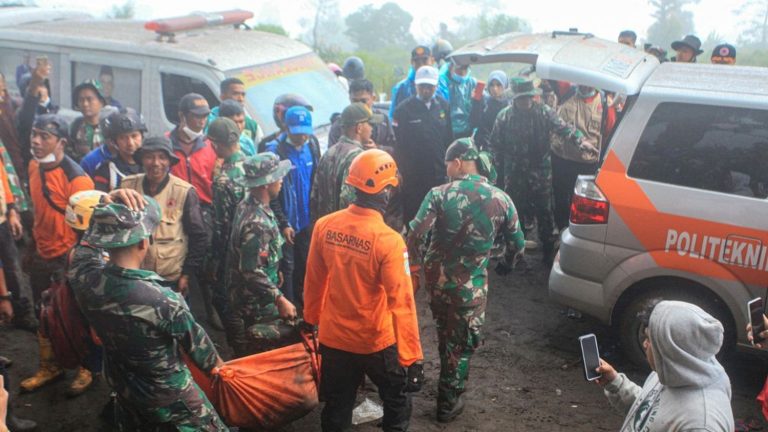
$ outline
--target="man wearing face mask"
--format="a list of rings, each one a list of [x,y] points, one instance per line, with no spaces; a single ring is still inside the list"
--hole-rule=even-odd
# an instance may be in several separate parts
[[[436,93],[439,76],[438,70],[431,66],[424,66],[416,72],[415,80],[417,93],[400,104],[395,111],[393,121],[397,144],[395,152],[403,179],[402,191],[403,201],[403,217],[406,222],[414,217],[426,193],[433,187],[445,182],[444,153],[453,138],[453,132],[448,102]]]
[[[450,108],[451,121],[454,138],[460,138],[472,136],[473,128],[470,122],[470,116],[473,105],[473,93],[477,85],[477,80],[472,76],[468,65],[458,65],[451,62],[447,68],[440,75],[438,87],[438,94],[448,101]]]
[[[29,276],[36,309],[40,307],[41,295],[44,290],[48,289],[52,281],[64,282],[67,252],[77,241],[76,233],[66,224],[65,211],[70,197],[77,192],[94,189],[94,184],[77,163],[64,153],[68,138],[69,125],[62,117],[54,114],[45,114],[37,117],[32,127],[31,140],[31,150],[33,158],[29,165],[29,189],[34,208],[34,218],[33,235],[36,247],[30,249],[30,254],[24,261],[25,270]],[[38,334],[40,346],[40,367],[36,374],[21,383],[21,388],[26,391],[33,391],[61,376],[64,372],[55,361],[50,343],[42,334]]]
[[[267,146],[267,151],[277,154],[281,161],[287,160],[291,162],[292,169],[283,179],[283,185],[277,198],[270,204],[284,238],[283,255],[280,266],[284,280],[281,290],[300,311],[303,304],[302,298],[304,276],[311,232],[310,198],[317,165],[321,158],[319,144],[313,133],[311,112],[303,106],[294,106],[287,110],[284,118],[289,131],[285,137]]]
[[[589,86],[579,85],[576,89],[575,95],[558,107],[558,114],[563,121],[579,130],[597,149],[599,153],[587,153],[572,145],[564,138],[557,136],[552,138],[551,145],[553,195],[554,199],[554,217],[557,227],[561,231],[568,226],[571,199],[573,194],[573,189],[578,175],[584,175],[595,174],[599,163],[599,157],[605,144],[604,140],[611,134],[616,120],[615,106],[609,106],[604,94]]]
[[[208,102],[202,95],[195,93],[189,93],[181,98],[179,102],[179,124],[169,135],[175,155],[181,162],[171,167],[171,173],[180,179],[191,184],[195,189],[199,197],[200,208],[208,237],[207,244],[210,244],[213,227],[212,187],[214,171],[217,157],[210,140],[206,137],[204,130],[210,111]],[[215,270],[210,259],[206,259],[199,269],[197,280],[200,286],[207,314],[208,322],[220,328],[216,319],[212,305],[210,286],[215,278]]]

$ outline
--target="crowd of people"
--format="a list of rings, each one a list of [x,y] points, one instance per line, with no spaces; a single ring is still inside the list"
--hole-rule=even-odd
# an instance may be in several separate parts
[[[578,174],[595,174],[607,141],[623,111],[619,97],[592,87],[516,76],[495,69],[484,83],[472,76],[470,67],[446,60],[451,45],[442,40],[433,47],[416,46],[411,53],[411,72],[393,88],[389,113],[373,107],[376,93],[359,58],[330,68],[344,77],[351,103],[333,120],[325,153],[315,133],[311,103],[298,94],[282,94],[272,104],[278,131],[266,137],[244,108],[245,85],[237,77],[220,83],[221,104],[211,109],[205,97],[191,92],[178,101],[178,124],[171,132],[149,131],[141,114],[104,94],[112,78],[109,70],[74,87],[72,100],[82,115],[70,125],[51,100],[49,63],[39,64],[17,80],[23,100],[16,104],[0,80],[0,319],[38,333],[39,369],[19,384],[23,391],[35,391],[65,375],[46,329],[38,326],[41,309],[50,306],[50,290],[68,286],[95,337],[68,390],[73,397],[89,390],[95,375],[103,373],[116,396],[114,422],[124,430],[229,430],[193,379],[181,354],[206,374],[224,363],[213,343],[188,308],[190,289],[199,289],[209,326],[223,331],[235,358],[265,352],[296,342],[299,332],[317,332],[322,356],[322,430],[339,432],[350,426],[356,391],[365,375],[374,383],[384,404],[383,430],[407,431],[411,412],[411,394],[420,390],[425,376],[414,293],[423,286],[437,327],[440,364],[436,411],[438,422],[450,422],[462,413],[471,357],[481,343],[488,289],[488,267],[494,258],[496,273],[507,276],[538,238],[545,267],[553,264],[559,231],[567,227],[571,195]],[[728,379],[714,356],[722,343],[722,326],[705,312],[690,305],[664,301],[649,316],[647,349],[653,374],[641,389],[604,362],[601,381],[611,402],[630,411],[623,430],[733,430]],[[671,45],[677,54],[671,61],[696,62],[701,42],[690,35]],[[727,44],[714,48],[712,63],[735,64],[735,49]],[[7,425],[13,431],[32,430],[34,423],[9,415]],[[21,297],[21,269],[29,275],[32,300]],[[618,41],[635,47],[636,35],[626,30]],[[645,50],[665,59],[664,51],[650,45]],[[0,371],[10,361],[0,357]]]

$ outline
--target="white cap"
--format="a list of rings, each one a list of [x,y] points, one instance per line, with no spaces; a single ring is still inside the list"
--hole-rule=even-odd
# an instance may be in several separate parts
[[[435,67],[431,66],[421,66],[417,71],[415,75],[415,85],[426,84],[437,86],[438,84],[438,80],[439,72]]]

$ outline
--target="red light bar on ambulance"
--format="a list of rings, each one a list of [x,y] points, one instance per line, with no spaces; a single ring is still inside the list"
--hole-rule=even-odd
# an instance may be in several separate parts
[[[222,12],[204,13],[196,13],[185,16],[149,21],[145,23],[144,27],[148,30],[154,31],[161,34],[172,34],[176,32],[184,31],[203,28],[211,26],[226,25],[236,25],[254,17],[252,12],[237,9]]]

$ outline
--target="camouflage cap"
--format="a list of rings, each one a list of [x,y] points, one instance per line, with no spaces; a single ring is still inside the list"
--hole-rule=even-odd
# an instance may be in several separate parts
[[[290,170],[293,164],[288,160],[280,161],[279,157],[273,153],[265,152],[246,158],[243,164],[244,175],[234,180],[243,187],[250,188],[257,187],[273,183],[283,178]]]
[[[133,211],[124,205],[115,203],[98,205],[94,210],[91,220],[91,226],[84,236],[84,240],[94,246],[109,249],[129,246],[137,243],[153,234],[161,218],[161,209],[154,199],[145,195],[144,197],[147,202],[143,211]]]

